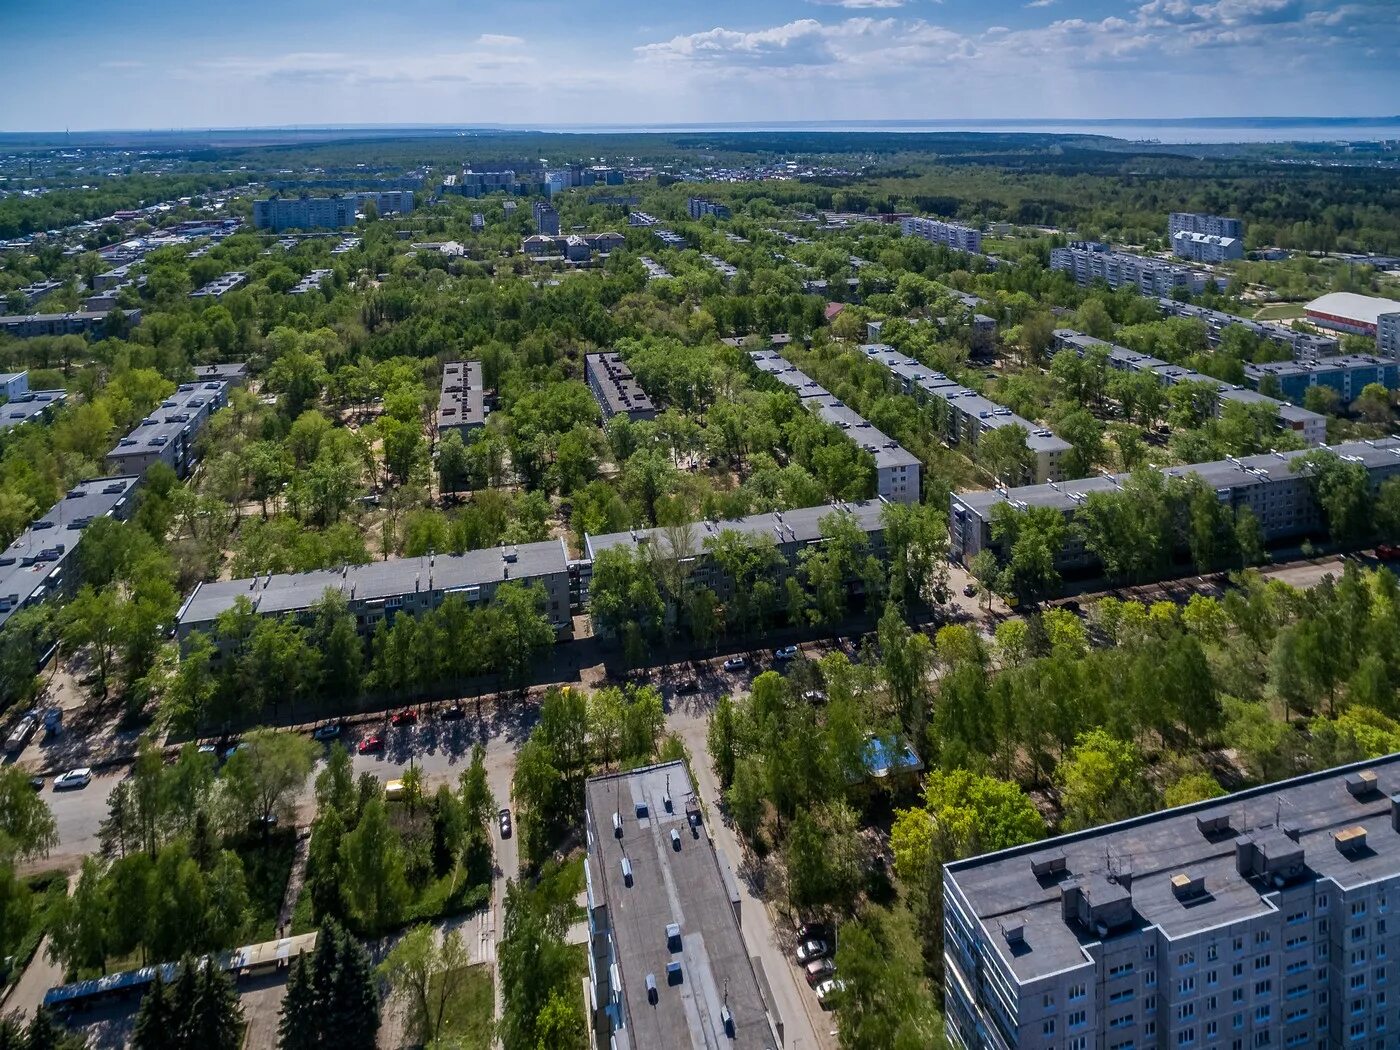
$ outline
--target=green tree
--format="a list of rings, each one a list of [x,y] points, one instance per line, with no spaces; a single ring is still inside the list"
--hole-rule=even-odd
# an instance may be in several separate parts
[[[405,860],[399,839],[389,826],[387,810],[382,795],[378,794],[365,805],[357,826],[345,836],[342,843],[340,868],[342,891],[351,915],[365,932],[375,933],[390,929],[399,920],[409,895],[405,872]]]
[[[1144,763],[1138,748],[1134,744],[1115,738],[1105,730],[1096,729],[1080,735],[1075,746],[1057,770],[1056,781],[1060,788],[1065,826],[1069,829],[1087,828],[1133,816],[1151,807],[1153,801],[1150,789],[1144,779]]]
[[[305,785],[319,750],[309,737],[264,728],[255,730],[246,735],[225,766],[222,777],[230,797],[238,807],[238,812],[266,834],[275,818],[291,817],[295,799]]]
[[[379,967],[379,973],[389,984],[392,996],[406,1004],[409,1031],[423,1045],[432,1045],[440,1034],[449,1003],[460,994],[469,980],[469,956],[458,929],[447,931],[439,942],[435,927],[419,924],[403,935]]]

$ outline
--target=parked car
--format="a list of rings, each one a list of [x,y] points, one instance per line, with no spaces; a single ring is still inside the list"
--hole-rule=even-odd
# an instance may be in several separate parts
[[[844,982],[838,978],[830,978],[816,986],[816,998],[823,1009],[831,1009],[835,1004],[835,999],[844,988]]]
[[[461,703],[453,703],[441,711],[439,718],[443,721],[456,721],[465,718],[465,709]]]
[[[809,703],[818,704],[826,702],[827,697],[823,690],[816,689],[809,689],[802,692],[802,698]]]
[[[416,711],[412,709],[406,709],[395,712],[390,718],[390,724],[395,727],[408,726],[416,724],[418,720],[418,715]]]
[[[43,719],[43,725],[46,735],[51,737],[60,734],[62,727],[62,709],[54,707],[46,710]]]
[[[92,772],[90,768],[82,767],[64,773],[54,778],[53,784],[54,790],[65,790],[82,788],[88,785],[92,778]]]
[[[774,650],[774,659],[782,663],[799,657],[799,648],[795,645],[789,645]]]
[[[341,736],[342,730],[342,725],[338,722],[332,722],[317,727],[313,732],[313,738],[318,741],[332,741],[337,739]]]
[[[745,669],[747,665],[746,657],[741,656],[735,656],[725,660],[722,665],[724,671],[741,671]]]
[[[1375,549],[1376,557],[1381,560],[1394,560],[1400,557],[1400,546],[1390,543],[1380,543]]]
[[[31,714],[23,717],[18,723],[7,739],[5,747],[7,752],[11,754],[17,754],[22,751],[36,731],[38,724],[37,718]]]
[[[808,963],[804,968],[804,975],[809,986],[815,987],[833,975],[835,971],[835,963],[829,958],[821,958]]]
[[[694,676],[681,678],[676,684],[675,691],[678,695],[692,694],[698,691],[698,681]]]
[[[206,743],[198,746],[197,753],[203,755],[217,755],[218,749],[216,745]]]
[[[801,943],[797,948],[796,955],[798,963],[804,965],[812,961],[829,955],[829,948],[827,943],[824,939],[812,938]]]
[[[29,782],[31,788],[36,791],[41,791],[45,785],[46,781],[45,777],[41,775],[35,775],[30,777]]]
[[[967,597],[974,597],[978,593],[978,589],[976,585],[968,582],[962,589],[963,595]]]
[[[361,741],[358,747],[358,752],[362,754],[381,753],[384,749],[384,738],[377,734],[367,737]]]
[[[502,808],[499,812],[499,820],[500,834],[503,839],[512,837],[512,820],[509,808]]]

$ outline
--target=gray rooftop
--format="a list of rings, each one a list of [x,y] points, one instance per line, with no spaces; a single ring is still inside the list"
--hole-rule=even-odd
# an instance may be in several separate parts
[[[50,390],[28,391],[0,405],[0,430],[8,429],[26,422],[40,415],[51,408],[64,402],[67,396],[66,391],[61,389]]]
[[[152,448],[161,447],[172,441],[188,428],[200,425],[227,386],[223,379],[181,384],[174,393],[159,405],[108,453],[108,459],[148,455]]]
[[[486,416],[485,398],[481,361],[449,362],[444,366],[438,423],[439,427],[468,427],[484,425]]]
[[[177,618],[179,624],[196,628],[212,623],[222,612],[232,607],[238,595],[248,597],[260,614],[275,615],[305,611],[330,589],[343,593],[347,599],[370,603],[421,591],[445,593],[504,580],[525,581],[567,571],[567,553],[560,539],[472,551],[459,555],[426,555],[301,573],[269,574],[248,579],[201,583],[186,601]]]
[[[765,1050],[776,1045],[755,969],[736,920],[737,882],[710,837],[683,762],[673,762],[587,780],[586,793],[589,824],[588,877],[592,907],[605,906],[621,979],[624,1022],[617,1045],[636,1050],[710,1050],[721,1045],[743,1050]],[[726,1007],[733,1018],[733,1039],[726,1038],[721,1014]],[[655,1004],[649,1001],[646,978],[652,975],[657,993]],[[668,964],[679,963],[679,979],[668,977]],[[623,877],[623,859],[630,865],[631,884]],[[621,821],[621,835],[614,832],[614,813]]]
[[[31,601],[40,600],[59,587],[66,567],[87,524],[95,519],[121,510],[140,480],[136,475],[86,480],[71,488],[58,503],[9,545],[0,556],[0,625],[4,624],[16,610]]]
[[[635,379],[632,372],[616,352],[601,352],[586,355],[585,364],[595,394],[600,392],[608,415],[655,411],[655,407],[650,398]]]
[[[222,381],[234,386],[240,385],[246,381],[248,370],[247,364],[242,362],[230,362],[195,366],[194,371],[196,381],[202,382],[215,381]]]
[[[822,518],[839,511],[849,512],[866,533],[882,532],[885,500],[875,499],[866,501],[826,504],[812,507],[758,514],[736,519],[694,522],[685,527],[688,531],[688,543],[692,554],[703,552],[705,540],[726,531],[735,531],[752,538],[768,534],[778,544],[808,544],[820,541],[823,535],[819,525]],[[635,549],[640,546],[670,547],[672,541],[665,527],[599,535],[585,534],[585,556],[595,559],[601,551],[620,546]]]
[[[1060,896],[1064,885],[1129,898],[1134,926],[1157,926],[1169,940],[1277,910],[1265,897],[1276,889],[1273,883],[1240,874],[1236,860],[1237,843],[1248,840],[1272,856],[1302,853],[1303,879],[1329,878],[1344,889],[1400,874],[1400,834],[1391,826],[1391,795],[1400,792],[1400,755],[1393,755],[1203,802],[947,865],[948,879],[964,897],[1005,967],[1023,983],[1087,963],[1084,946],[1105,938],[1063,918]],[[1365,849],[1343,853],[1333,838],[1339,831],[1359,826],[1365,830]],[[1376,772],[1376,790],[1352,794],[1347,779],[1365,768]],[[1173,889],[1174,875],[1204,880],[1204,891],[1182,900]],[[1023,925],[1024,944],[1012,948],[1001,930]],[[1063,857],[1064,873],[1036,876],[1032,864],[1057,866]]]
[[[807,405],[814,408],[823,420],[840,428],[848,437],[873,456],[877,469],[902,466],[919,466],[920,460],[833,395],[827,394],[808,400]]]
[[[1293,361],[1258,364],[1245,364],[1244,369],[1246,377],[1255,382],[1269,374],[1280,377],[1299,375],[1321,375],[1329,373],[1338,373],[1354,369],[1373,368],[1380,366],[1395,366],[1393,360],[1367,355],[1354,354],[1319,357],[1310,362]]]
[[[247,279],[247,273],[239,271],[232,271],[217,278],[191,293],[191,298],[217,298],[242,285]]]

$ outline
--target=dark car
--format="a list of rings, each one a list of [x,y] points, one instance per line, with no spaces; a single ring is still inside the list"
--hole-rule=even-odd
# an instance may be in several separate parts
[[[338,739],[342,732],[342,726],[337,721],[319,726],[313,731],[313,738],[318,741],[332,741]]]
[[[465,708],[459,703],[453,703],[441,711],[439,718],[443,721],[456,721],[465,718]]]
[[[510,838],[512,834],[512,820],[509,808],[502,808],[498,815],[501,838]]]
[[[46,783],[46,778],[40,775],[36,775],[29,778],[29,784],[32,789],[36,791],[42,791]]]
[[[692,694],[698,691],[698,680],[694,677],[684,677],[677,681],[675,688],[675,692],[679,695]]]

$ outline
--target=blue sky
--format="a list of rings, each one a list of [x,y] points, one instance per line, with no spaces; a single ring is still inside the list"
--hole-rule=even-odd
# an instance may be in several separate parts
[[[1383,115],[1400,110],[1400,0],[706,0],[377,0],[372,4],[349,0],[127,0],[0,0],[0,130],[229,126],[310,123],[535,123],[994,118],[1146,118],[1227,115]]]

